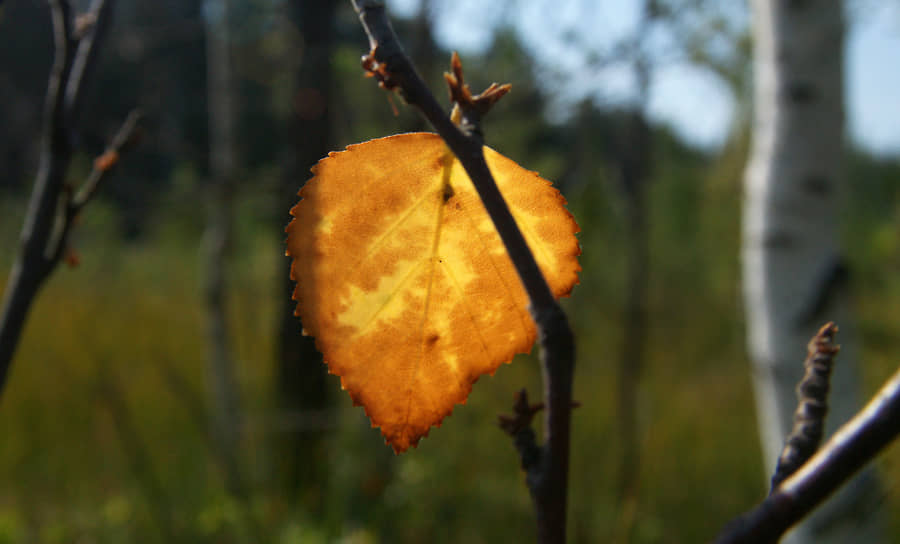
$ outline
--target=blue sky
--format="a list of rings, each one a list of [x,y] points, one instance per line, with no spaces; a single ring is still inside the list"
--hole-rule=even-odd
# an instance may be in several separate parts
[[[528,44],[528,36],[542,36],[542,48],[534,51],[539,61],[549,63],[574,75],[570,85],[573,95],[589,95],[602,102],[621,105],[634,99],[634,83],[629,71],[620,66],[597,70],[584,70],[584,44],[600,52],[634,30],[638,18],[638,2],[631,0],[595,0],[591,2],[531,0],[515,2],[515,9],[504,9],[501,2],[489,3],[478,0],[457,0],[451,3],[437,2],[438,7],[450,4],[455,7],[440,11],[437,39],[445,46],[459,50],[462,54],[480,52],[488,45],[492,30],[500,21],[511,23]],[[847,9],[848,30],[846,38],[845,75],[848,138],[868,150],[881,155],[900,156],[900,4],[892,0],[853,0]],[[728,86],[709,71],[683,62],[672,62],[655,71],[647,108],[654,119],[669,124],[688,141],[707,148],[716,148],[726,139],[737,114],[737,103]],[[420,0],[391,0],[388,5],[398,15],[412,15]],[[547,29],[567,28],[582,42],[579,46],[560,38],[547,40]],[[664,35],[651,42],[664,54],[669,43]],[[742,8],[734,10],[735,25],[743,24]]]
[[[900,4],[890,0],[865,13],[860,9],[850,15],[855,20],[848,36],[846,55],[847,62],[846,71],[847,113],[851,137],[868,149],[880,154],[900,155]]]

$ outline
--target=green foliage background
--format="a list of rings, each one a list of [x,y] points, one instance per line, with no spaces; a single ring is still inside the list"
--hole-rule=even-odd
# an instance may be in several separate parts
[[[525,355],[478,382],[469,400],[414,450],[397,458],[346,395],[339,394],[336,415],[314,415],[307,422],[285,421],[275,403],[276,267],[287,210],[272,202],[271,193],[280,170],[271,133],[244,162],[237,215],[238,237],[230,267],[230,319],[245,420],[239,455],[250,492],[243,498],[228,492],[208,434],[205,343],[199,254],[203,224],[201,189],[205,166],[195,155],[202,141],[158,158],[149,187],[125,164],[104,198],[91,204],[77,230],[75,245],[83,264],[57,271],[34,306],[7,387],[0,399],[0,543],[127,542],[345,542],[530,542],[534,537],[531,505],[511,442],[495,426],[496,415],[509,412],[514,392],[525,386],[536,397],[541,389],[538,362]],[[550,179],[560,180],[581,228],[583,277],[566,306],[578,336],[578,352],[570,519],[573,542],[689,543],[708,540],[731,518],[761,499],[765,491],[745,348],[739,277],[740,178],[746,153],[746,137],[739,132],[719,153],[691,150],[662,126],[653,129],[654,159],[648,197],[651,257],[647,363],[639,393],[641,438],[640,499],[632,510],[616,502],[618,425],[615,413],[615,373],[622,334],[625,237],[622,200],[602,148],[622,114],[589,104],[567,124],[553,124],[534,112],[545,103],[525,56],[511,37],[501,35],[490,58],[467,60],[474,88],[493,79],[512,80],[516,89],[488,120],[484,130],[491,146]],[[899,162],[848,151],[848,188],[842,222],[860,324],[867,397],[895,369],[900,346]],[[340,145],[401,131],[417,122],[408,110],[394,119],[383,93],[358,73],[359,43],[341,44],[333,60],[343,89],[337,124]],[[321,486],[289,495],[280,481],[283,433],[326,428],[330,466]],[[24,211],[28,182],[3,189],[0,214],[0,264],[8,271]],[[250,141],[279,123],[278,97],[290,82],[247,78],[243,83],[262,99],[243,134]],[[897,511],[900,452],[895,447],[880,459],[889,511]],[[577,176],[568,171],[576,145],[586,148]],[[634,518],[634,533],[621,539],[622,518]],[[72,170],[77,180],[90,161],[85,153]],[[892,520],[891,535],[900,539],[900,521]],[[582,118],[583,131],[571,129]]]

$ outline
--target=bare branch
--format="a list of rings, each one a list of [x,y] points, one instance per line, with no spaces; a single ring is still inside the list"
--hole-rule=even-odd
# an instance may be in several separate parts
[[[806,463],[784,482],[756,508],[730,523],[723,531],[715,542],[719,544],[758,543],[777,542],[781,535],[813,510],[871,460],[900,434],[900,369],[885,384],[863,410],[838,430],[826,444]]]
[[[538,542],[565,542],[566,513],[572,383],[574,367],[574,339],[566,317],[548,286],[494,181],[483,155],[483,142],[477,130],[478,119],[473,115],[468,120],[473,130],[461,131],[441,107],[415,70],[402,48],[389,22],[383,2],[379,0],[353,0],[354,7],[369,38],[371,53],[365,60],[367,68],[376,76],[383,87],[397,90],[409,104],[419,108],[456,156],[472,181],[502,240],[529,297],[531,314],[538,328],[542,359],[546,403],[545,433],[546,441],[541,450],[540,462],[529,470],[527,480],[535,506],[538,528]],[[462,125],[467,125],[465,108],[460,104],[463,116]]]
[[[33,271],[41,278],[49,273],[51,267],[45,245],[55,224],[59,195],[62,190],[64,172],[71,154],[71,143],[66,126],[64,97],[76,45],[73,36],[71,6],[68,0],[51,0],[51,16],[53,25],[55,52],[46,96],[39,168],[21,236],[24,254],[35,266]]]
[[[65,118],[70,128],[74,128],[74,120],[78,118],[83,94],[84,84],[96,63],[98,51],[104,40],[111,20],[114,3],[103,0],[94,0],[88,13],[78,19],[86,22],[78,26],[81,31],[77,33],[78,47],[72,62],[71,72],[66,83],[65,92]]]
[[[59,260],[68,247],[69,235],[77,217],[87,203],[94,197],[102,182],[117,164],[122,154],[130,150],[139,138],[138,126],[142,116],[141,112],[136,109],[131,111],[126,119],[105,151],[95,159],[92,170],[88,177],[82,184],[76,193],[72,194],[71,188],[64,186],[66,206],[65,206],[63,222],[59,236],[54,241],[56,247],[48,247],[48,251],[52,251],[52,259],[54,263]]]
[[[140,134],[138,127],[143,116],[140,110],[136,109],[131,111],[124,122],[103,154],[96,159],[91,173],[74,197],[70,205],[78,213],[93,197],[106,175],[115,165],[122,154],[128,151],[136,144]]]
[[[9,368],[31,304],[43,283],[57,265],[66,248],[67,235],[77,212],[91,196],[102,176],[88,179],[79,195],[73,197],[73,189],[65,185],[65,176],[72,154],[72,135],[79,102],[85,78],[105,37],[114,2],[95,0],[90,22],[73,29],[72,8],[69,0],[50,0],[55,46],[55,56],[48,83],[39,166],[21,235],[19,252],[7,281],[0,318],[0,393],[5,384]],[[123,137],[122,148],[128,139]]]

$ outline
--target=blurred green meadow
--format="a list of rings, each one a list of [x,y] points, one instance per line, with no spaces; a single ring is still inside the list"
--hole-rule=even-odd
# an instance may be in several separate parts
[[[229,267],[229,317],[243,416],[239,461],[248,486],[243,496],[229,490],[209,437],[205,329],[200,284],[201,225],[194,204],[186,204],[176,185],[166,193],[149,231],[136,242],[117,236],[117,211],[100,199],[84,215],[74,241],[82,264],[57,270],[33,307],[0,408],[0,543],[127,542],[345,542],[533,542],[533,516],[514,447],[496,425],[497,414],[509,412],[514,392],[525,386],[536,399],[542,389],[536,359],[524,355],[477,383],[469,399],[413,450],[396,457],[330,375],[337,414],[320,422],[326,434],[328,468],[310,489],[291,495],[283,486],[284,434],[309,431],[279,423],[274,362],[280,232],[261,217],[248,188],[237,214],[238,235]],[[765,490],[744,341],[739,276],[740,177],[744,148],[736,143],[716,158],[684,150],[662,130],[653,141],[659,152],[649,193],[650,226],[649,323],[645,367],[639,388],[640,490],[633,510],[616,503],[619,422],[615,415],[616,369],[621,346],[625,239],[620,195],[611,183],[601,182],[569,191],[569,206],[581,225],[583,275],[566,307],[577,333],[578,351],[571,474],[570,515],[572,542],[603,542],[622,537],[622,519],[634,519],[630,537],[619,541],[682,543],[707,541],[730,519],[763,497]],[[854,155],[849,168],[854,185],[843,219],[861,333],[867,398],[900,362],[900,262],[896,178],[899,165]],[[0,215],[3,269],[8,271],[25,203],[22,198],[4,198]],[[879,459],[889,511],[897,511],[900,449],[895,447]],[[900,523],[894,515],[892,535],[900,536]]]

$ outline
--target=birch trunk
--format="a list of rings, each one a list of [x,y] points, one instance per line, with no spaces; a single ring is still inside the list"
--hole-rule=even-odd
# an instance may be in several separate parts
[[[752,0],[754,49],[754,106],[753,145],[746,170],[743,235],[743,275],[749,349],[752,358],[759,425],[767,472],[770,476],[792,423],[796,402],[795,387],[803,372],[802,364],[808,340],[819,326],[830,319],[839,325],[841,350],[833,377],[826,433],[830,433],[859,409],[857,368],[858,346],[848,299],[846,266],[838,244],[837,222],[843,149],[843,15],[841,1],[818,2],[775,0]],[[863,474],[788,536],[784,542],[880,542],[880,524],[876,522],[877,483],[871,471]]]

